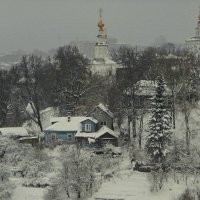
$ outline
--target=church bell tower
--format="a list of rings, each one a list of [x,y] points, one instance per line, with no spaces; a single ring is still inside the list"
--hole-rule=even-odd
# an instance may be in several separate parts
[[[199,38],[200,38],[200,6],[199,8],[199,12],[197,25],[196,30],[196,37]]]
[[[200,56],[200,6],[199,8],[199,12],[197,25],[195,29],[196,33],[194,34],[196,35],[186,40],[186,43],[188,50],[198,57]]]
[[[106,58],[110,58],[109,49],[108,51],[107,35],[104,23],[103,22],[102,14],[103,10],[101,8],[99,11],[98,31],[97,40],[95,47],[95,60],[99,60],[100,61],[105,59]]]

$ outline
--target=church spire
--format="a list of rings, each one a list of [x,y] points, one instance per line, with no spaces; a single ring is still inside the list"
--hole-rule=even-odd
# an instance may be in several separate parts
[[[200,7],[199,5],[199,10],[198,21],[200,21]]]
[[[100,16],[100,20],[102,17],[103,9],[101,7],[99,11]]]
[[[196,37],[200,37],[200,6],[199,9],[198,21],[196,29]]]
[[[99,31],[102,32],[104,31],[104,26],[105,26],[102,19],[102,14],[103,10],[101,8],[99,11],[99,19],[98,23]]]
[[[100,60],[98,59],[104,60],[106,58],[110,58],[109,50],[108,49],[107,36],[107,32],[104,24],[103,21],[102,13],[103,11],[101,8],[99,11],[98,31],[97,40],[95,47],[95,59],[96,59]]]

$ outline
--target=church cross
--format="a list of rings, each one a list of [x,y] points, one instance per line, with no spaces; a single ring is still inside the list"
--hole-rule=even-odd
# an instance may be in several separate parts
[[[101,7],[99,11],[100,15],[100,18],[102,18],[103,9]]]

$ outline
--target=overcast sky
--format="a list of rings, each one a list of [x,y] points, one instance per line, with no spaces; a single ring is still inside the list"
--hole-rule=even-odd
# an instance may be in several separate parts
[[[67,44],[73,40],[96,40],[98,13],[99,8],[104,8],[103,16],[109,37],[116,37],[120,42],[129,43],[135,45],[150,45],[159,35],[163,35],[169,42],[184,43],[185,39],[194,35],[194,29],[196,25],[199,7],[200,5],[200,0],[0,0],[0,52],[7,52],[19,49],[27,51],[38,49],[47,51],[52,48]]]

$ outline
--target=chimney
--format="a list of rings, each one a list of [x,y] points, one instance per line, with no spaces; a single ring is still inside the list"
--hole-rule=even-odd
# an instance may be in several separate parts
[[[93,119],[95,115],[95,114],[93,111],[92,116]]]
[[[68,116],[68,122],[70,122],[71,118],[72,117]]]

